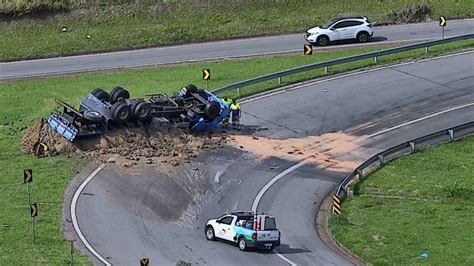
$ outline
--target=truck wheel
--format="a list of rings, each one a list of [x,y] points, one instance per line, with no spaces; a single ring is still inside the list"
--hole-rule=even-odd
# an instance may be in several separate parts
[[[130,97],[130,95],[128,91],[123,88],[119,86],[116,86],[110,93],[110,103],[113,104],[120,100],[121,99],[129,99]]]
[[[244,237],[241,237],[239,240],[239,248],[241,251],[245,251],[247,250],[247,246],[246,241]]]
[[[212,120],[217,116],[218,116],[221,110],[220,104],[216,102],[210,102],[206,105],[205,110],[205,115],[208,120]]]
[[[140,101],[136,101],[131,105],[131,109],[134,116],[140,121],[145,121],[149,119],[151,111],[149,104],[142,100],[138,100]]]
[[[107,92],[100,88],[96,88],[90,93],[100,100],[104,102],[109,102],[110,98],[110,96]]]
[[[102,116],[99,112],[91,110],[88,110],[84,112],[84,118],[89,121],[94,122],[100,122],[102,118]]]
[[[214,231],[212,226],[208,226],[206,229],[205,235],[206,233],[206,239],[210,241],[211,241],[215,240],[215,236]]]
[[[115,121],[121,123],[122,123],[128,120],[131,114],[131,112],[130,107],[126,104],[122,102],[117,102],[115,103],[114,103],[111,109],[112,115]]]

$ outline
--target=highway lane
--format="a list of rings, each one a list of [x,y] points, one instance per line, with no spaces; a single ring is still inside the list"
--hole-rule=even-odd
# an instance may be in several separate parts
[[[442,109],[474,101],[474,52],[462,54],[377,70],[324,82],[306,84],[298,89],[253,100],[243,104],[243,125],[267,127],[267,130],[255,132],[263,143],[266,137],[284,141],[290,139],[291,145],[305,144],[312,145],[307,139],[321,141],[313,152],[316,157],[322,155],[322,159],[300,167],[274,184],[263,197],[258,209],[275,215],[282,233],[282,246],[276,250],[295,263],[302,265],[343,265],[348,263],[330,250],[319,240],[314,230],[314,217],[319,204],[323,198],[344,176],[348,169],[337,162],[360,162],[379,150],[425,134],[459,124],[473,118],[474,108],[470,107],[435,117],[370,139],[366,136],[386,128],[415,119]],[[212,191],[200,199],[199,207],[192,211],[194,218],[175,223],[165,221],[157,213],[153,188],[160,185],[160,173],[152,171],[139,175],[130,175],[113,171],[113,166],[108,166],[86,187],[83,195],[79,198],[77,211],[80,226],[90,243],[114,265],[132,265],[142,257],[150,257],[155,264],[172,264],[181,259],[195,263],[211,265],[286,265],[274,254],[255,252],[242,253],[234,246],[222,243],[205,241],[202,224],[208,219],[234,209],[250,209],[254,198],[262,187],[277,174],[298,162],[297,158],[273,156],[262,158],[238,149],[228,147],[222,150],[209,152],[198,157],[194,164],[209,171],[212,181],[216,171],[224,171]],[[340,132],[319,137],[313,137],[332,132]]]
[[[216,60],[259,55],[301,51],[305,41],[301,34],[241,39],[182,45],[136,50],[65,57],[0,63],[0,80],[24,78],[91,71],[107,70],[145,66],[151,66],[200,61]],[[428,40],[441,37],[441,29],[436,22],[428,23],[378,27],[374,28],[374,39],[379,43]],[[447,22],[445,37],[474,33],[474,19]],[[359,44],[348,44],[344,45],[335,45],[319,49],[330,49],[355,46]]]

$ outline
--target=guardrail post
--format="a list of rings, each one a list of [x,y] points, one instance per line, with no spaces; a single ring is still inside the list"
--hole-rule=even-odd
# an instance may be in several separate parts
[[[378,63],[377,56],[375,56],[374,59],[374,63],[378,64],[376,63]]]
[[[237,88],[237,94],[240,99],[241,93],[240,92],[240,88]]]
[[[328,66],[324,67],[324,74],[328,74],[328,67],[326,67]]]
[[[412,152],[415,152],[415,143],[413,142],[409,142],[409,144],[412,150]]]
[[[380,165],[384,164],[384,156],[380,154],[376,156],[378,157],[379,160],[380,164]]]
[[[281,77],[278,77],[278,85],[281,85]]]
[[[450,136],[451,140],[454,140],[454,131],[451,129],[449,129],[448,132]]]
[[[360,179],[363,175],[363,170],[361,169],[357,169],[356,171],[359,176]]]
[[[425,52],[428,53],[429,51],[428,46],[425,47]]]

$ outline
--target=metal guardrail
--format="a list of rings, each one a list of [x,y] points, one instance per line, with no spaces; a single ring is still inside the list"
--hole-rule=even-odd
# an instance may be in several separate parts
[[[311,64],[265,75],[254,78],[231,84],[213,91],[216,94],[237,88],[237,95],[240,97],[240,89],[244,87],[275,79],[277,79],[280,85],[281,81],[281,78],[287,76],[313,70],[320,68],[325,68],[326,72],[328,67],[331,66],[355,61],[373,58],[375,63],[377,63],[377,57],[383,56],[397,53],[416,49],[425,48],[428,52],[428,47],[452,42],[474,38],[474,34],[469,34],[452,37],[408,45],[378,51],[361,54],[342,58],[324,62]]]
[[[429,147],[429,146],[446,142],[450,142],[474,134],[474,122],[467,122],[469,123],[462,124],[455,127],[439,131],[392,147],[373,156],[361,164],[353,171],[346,176],[337,189],[336,194],[342,198],[343,198],[347,195],[348,185],[357,175],[360,178],[391,160],[395,159],[405,154],[410,154],[414,153],[418,150]]]

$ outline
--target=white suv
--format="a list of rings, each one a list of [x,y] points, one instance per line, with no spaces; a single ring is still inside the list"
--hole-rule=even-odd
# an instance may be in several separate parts
[[[360,42],[363,43],[367,42],[373,34],[371,22],[365,17],[343,17],[334,19],[320,26],[308,29],[304,35],[305,39],[310,43],[314,45],[324,46],[328,44],[332,41],[344,40],[349,39],[355,39]]]

